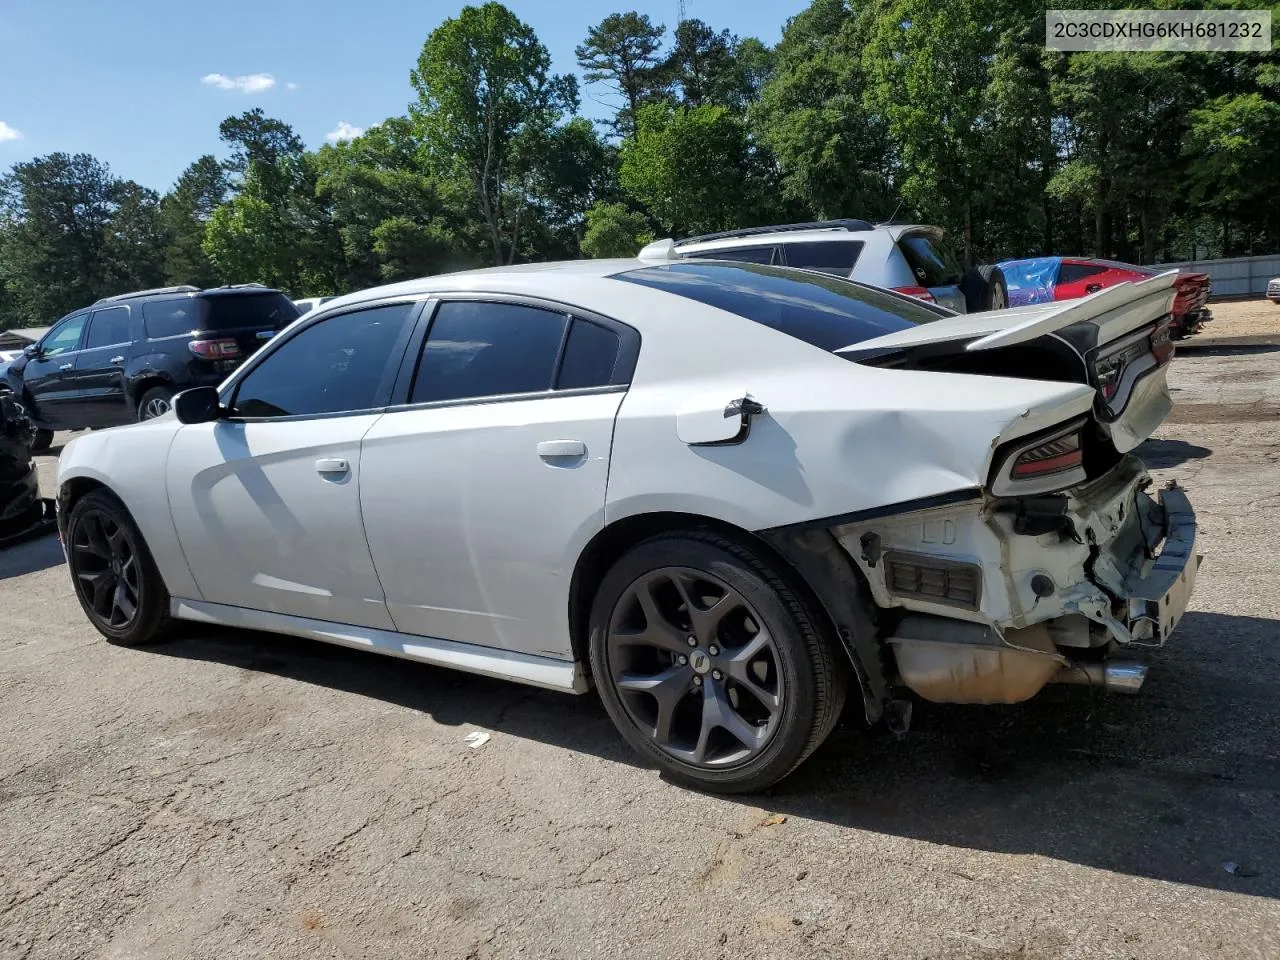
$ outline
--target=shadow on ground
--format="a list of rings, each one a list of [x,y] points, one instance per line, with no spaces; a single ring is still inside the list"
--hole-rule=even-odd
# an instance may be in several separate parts
[[[43,535],[11,545],[0,550],[0,580],[16,577],[63,564],[65,560],[61,544],[52,531],[47,531]]]
[[[1213,451],[1209,448],[1176,439],[1153,439],[1145,441],[1136,451],[1150,469],[1172,468],[1188,461],[1209,457]]]
[[[1125,874],[1280,898],[1280,822],[1274,815],[1280,790],[1280,621],[1205,613],[1187,614],[1170,646],[1157,653],[1148,683],[1139,697],[1108,695],[1078,687],[1051,687],[1027,704],[1008,707],[944,706],[917,702],[911,732],[901,741],[863,727],[856,704],[826,744],[799,771],[768,794],[743,800],[788,815],[963,848],[1043,856]],[[205,631],[153,649],[167,655],[216,661],[347,691],[427,712],[444,725],[473,724],[634,765],[636,760],[613,730],[596,697],[556,694],[291,638],[243,632]],[[1240,865],[1235,875],[1223,869],[1228,862]]]
[[[1175,349],[1177,354],[1200,356],[1239,356],[1271,353],[1280,351],[1280,335],[1266,334],[1264,335],[1246,335],[1200,340],[1177,341]]]

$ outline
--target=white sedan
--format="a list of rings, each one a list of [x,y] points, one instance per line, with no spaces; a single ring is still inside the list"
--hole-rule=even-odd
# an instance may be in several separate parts
[[[182,392],[166,417],[71,440],[57,467],[59,522],[77,595],[96,629],[121,645],[155,641],[180,619],[285,633],[571,692],[596,688],[625,739],[677,781],[720,791],[756,791],[787,775],[830,733],[849,695],[868,719],[904,727],[910,712],[903,686],[937,702],[1020,702],[1051,682],[1086,682],[1134,690],[1146,665],[1110,653],[1162,644],[1185,608],[1196,570],[1194,514],[1180,488],[1149,496],[1143,463],[1131,452],[1166,415],[1172,273],[1063,304],[964,316],[829,275],[744,263],[659,259],[542,264],[445,275],[343,296],[299,318],[221,385]]]

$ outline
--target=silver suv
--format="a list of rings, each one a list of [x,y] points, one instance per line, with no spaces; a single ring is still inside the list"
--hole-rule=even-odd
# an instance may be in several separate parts
[[[858,218],[755,227],[699,236],[674,241],[674,254],[680,258],[704,258],[789,266],[819,271],[890,289],[947,307],[961,313],[967,312],[965,295],[961,290],[962,270],[943,243],[943,229],[926,225],[874,225]]]

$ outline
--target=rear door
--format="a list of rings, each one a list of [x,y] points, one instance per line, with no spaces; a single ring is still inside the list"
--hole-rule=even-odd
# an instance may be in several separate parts
[[[802,269],[807,269],[846,278],[851,277],[859,255],[864,245],[862,241],[846,241],[825,240],[820,241],[784,243],[780,245],[786,265]]]
[[[915,283],[926,289],[936,302],[959,313],[965,313],[967,309],[965,298],[959,287],[962,271],[947,245],[943,241],[943,231],[935,228],[919,228],[903,232],[896,244],[907,263]]]
[[[410,348],[410,359],[420,357],[398,405],[389,410],[365,436],[362,448],[361,504],[369,545],[392,618],[401,632],[538,655],[569,658],[568,586],[579,552],[602,526],[614,421],[632,371],[639,340],[633,329],[562,306],[523,298],[451,297],[438,301],[421,349]]]
[[[83,425],[76,422],[74,409],[76,398],[74,375],[76,357],[82,344],[88,317],[87,311],[68,317],[53,327],[39,343],[40,354],[29,360],[23,371],[23,386],[36,406],[35,415],[41,422],[58,427],[78,427]]]
[[[82,425],[95,427],[120,425],[134,420],[125,403],[124,371],[131,344],[131,313],[129,305],[116,305],[92,310],[83,347],[76,356],[74,374],[75,416]]]

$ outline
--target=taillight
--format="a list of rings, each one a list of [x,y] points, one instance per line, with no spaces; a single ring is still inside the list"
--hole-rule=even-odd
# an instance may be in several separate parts
[[[238,342],[233,339],[219,339],[215,340],[189,340],[188,347],[194,355],[203,359],[213,360],[237,358],[242,354]]]
[[[928,289],[921,286],[902,286],[892,288],[895,292],[931,303],[936,303],[936,299]]]
[[[1167,363],[1173,358],[1175,349],[1172,333],[1173,322],[1171,318],[1158,323],[1149,340],[1150,350],[1158,365],[1163,365]]]
[[[1015,479],[1028,479],[1048,476],[1080,468],[1082,463],[1081,435],[1079,429],[1074,432],[1057,437],[1030,448],[1019,454],[1013,464],[1010,475]]]

